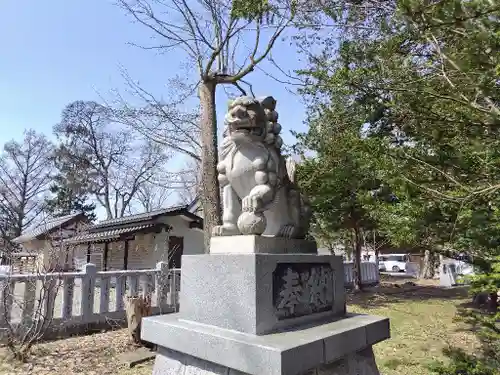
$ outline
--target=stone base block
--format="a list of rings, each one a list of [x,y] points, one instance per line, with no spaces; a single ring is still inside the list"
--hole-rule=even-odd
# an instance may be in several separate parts
[[[266,334],[328,317],[339,317],[345,315],[345,296],[343,263],[341,257],[330,255],[295,254],[206,254],[204,255],[187,255],[182,257],[182,276],[181,280],[182,302],[180,306],[180,312],[185,319],[251,334]]]
[[[214,374],[251,375],[314,375],[318,374],[331,375],[379,375],[374,361],[371,346],[376,343],[389,338],[389,320],[385,318],[356,314],[350,314],[344,319],[307,326],[284,332],[260,336],[232,331],[184,320],[177,314],[143,318],[142,338],[159,346],[153,374],[157,375],[178,374],[191,374],[210,375]]]
[[[153,371],[153,375],[183,375],[187,374],[206,375],[249,375],[249,374],[197,358],[164,348],[159,348],[156,358]],[[358,352],[350,354],[338,361],[325,365],[321,365],[302,374],[305,375],[381,375],[376,364],[372,348],[370,347]],[[263,373],[260,375],[267,375]]]
[[[212,236],[210,244],[210,254],[251,254],[264,253],[281,254],[294,253],[317,254],[317,248],[316,242],[302,239],[293,239],[255,235],[239,235],[235,236]]]

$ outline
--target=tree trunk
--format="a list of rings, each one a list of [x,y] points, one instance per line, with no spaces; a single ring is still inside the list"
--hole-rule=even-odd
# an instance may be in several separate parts
[[[347,238],[344,242],[345,260],[345,261],[349,262],[352,261],[353,250],[354,246],[354,242],[351,237],[351,241],[348,241]]]
[[[138,345],[142,345],[141,334],[141,328],[142,318],[146,317],[151,315],[151,301],[150,297],[134,296],[128,296],[125,301],[125,308],[127,320],[127,324],[130,337],[133,342]]]
[[[200,120],[202,149],[202,196],[204,219],[204,238],[205,252],[209,253],[210,238],[213,227],[221,223],[220,193],[216,167],[218,162],[217,121],[216,116],[215,100],[216,84],[212,81],[205,81],[200,84],[199,93],[201,112]]]
[[[354,247],[353,272],[354,290],[356,291],[362,289],[361,266],[362,239],[359,227],[356,226],[354,229]]]
[[[436,264],[435,259],[436,257],[434,253],[429,250],[425,250],[423,259],[421,267],[420,278],[427,279],[431,279],[434,277],[435,271],[435,266]]]

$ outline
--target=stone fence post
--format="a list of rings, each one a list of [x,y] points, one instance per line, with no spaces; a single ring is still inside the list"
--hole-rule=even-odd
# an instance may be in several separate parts
[[[94,298],[95,282],[97,270],[95,264],[89,263],[84,265],[83,270],[84,275],[81,280],[81,312],[83,320],[86,321],[90,319],[93,314],[94,302]]]
[[[169,290],[169,284],[168,275],[169,271],[167,262],[161,261],[157,263],[156,268],[157,272],[155,277],[156,293],[156,305],[160,308],[160,312],[162,312],[162,308],[164,307],[166,303]]]
[[[13,296],[15,284],[8,279],[8,275],[4,277],[0,278],[0,327],[6,326],[10,323],[11,315],[11,311],[13,303]]]

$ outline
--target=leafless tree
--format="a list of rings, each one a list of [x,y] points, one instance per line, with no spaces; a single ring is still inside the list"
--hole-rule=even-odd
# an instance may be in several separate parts
[[[197,161],[201,161],[201,149],[199,115],[198,110],[187,107],[183,107],[186,100],[193,96],[196,90],[184,77],[177,76],[169,80],[166,86],[167,92],[161,99],[157,97],[131,78],[127,71],[123,68],[122,73],[127,88],[126,92],[141,104],[131,105],[125,96],[115,90],[114,94],[115,98],[108,106],[113,109],[115,120],[129,126],[143,136],[191,159]],[[168,100],[162,99],[167,96]]]
[[[60,228],[47,235],[44,248],[34,253],[10,253],[2,261],[7,264],[8,271],[5,264],[0,275],[0,343],[5,344],[14,358],[21,361],[26,361],[29,357],[32,346],[38,341],[61,328],[58,324],[62,324],[60,320],[56,321],[54,315],[57,311],[56,306],[56,301],[63,283],[62,273],[68,261],[67,254],[72,253],[72,249],[67,245],[63,243],[64,230]],[[23,275],[20,283],[19,275]]]
[[[24,283],[24,288],[23,295],[9,286],[21,285],[12,283],[9,276],[0,276],[0,293],[2,297],[1,305],[3,306],[1,313],[5,319],[0,328],[0,341],[4,343],[10,351],[14,358],[21,361],[26,361],[33,344],[40,340],[51,324],[52,318],[48,313],[46,309],[46,303],[51,297],[57,293],[55,284],[50,280],[44,280],[43,275],[37,272],[29,280]],[[22,321],[20,317],[12,317],[11,312],[6,309],[19,309],[26,305],[30,305],[33,310],[32,315]]]
[[[178,174],[179,188],[177,190],[179,199],[182,203],[187,204],[191,203],[193,200],[201,195],[202,183],[202,172],[200,166],[200,162],[195,160],[188,160],[185,165],[182,171]]]
[[[161,174],[169,157],[162,146],[144,138],[132,132],[114,121],[113,113],[110,109],[95,102],[89,102],[77,101],[70,104],[64,109],[61,122],[55,126],[54,130],[61,142],[60,146],[57,151],[59,165],[69,164],[73,168],[77,167],[86,178],[85,185],[88,190],[105,209],[108,218],[122,217],[136,197],[141,186],[155,181]]]
[[[149,184],[144,184],[139,187],[135,200],[138,204],[141,210],[148,212],[162,208],[164,208],[167,203],[168,198],[171,196],[174,190],[164,186],[160,186],[155,184],[147,183]]]
[[[10,239],[19,236],[25,228],[33,224],[37,216],[44,209],[44,194],[48,189],[52,168],[51,158],[53,150],[53,146],[45,136],[37,133],[33,130],[29,130],[24,133],[24,138],[21,143],[13,140],[5,144],[3,152],[0,158],[0,228],[2,240],[8,243]]]
[[[155,41],[154,45],[140,47],[164,52],[175,50],[186,53],[189,60],[197,67],[197,86],[200,103],[201,159],[203,178],[202,190],[205,232],[205,251],[209,250],[209,240],[212,227],[220,222],[220,197],[216,171],[217,159],[217,126],[215,102],[216,86],[221,85],[233,85],[243,94],[247,94],[242,85],[246,84],[245,79],[269,53],[286,28],[292,25],[299,2],[294,0],[273,2],[245,0],[198,0],[194,1],[180,0],[117,0],[118,4],[137,22],[151,31]]]

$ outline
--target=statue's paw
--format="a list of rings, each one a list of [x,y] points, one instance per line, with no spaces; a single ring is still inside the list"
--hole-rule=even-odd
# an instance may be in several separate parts
[[[241,234],[239,230],[236,225],[232,225],[224,224],[226,225],[221,225],[215,226],[212,230],[212,235],[215,236],[226,236],[237,235]]]
[[[297,227],[294,225],[288,224],[282,226],[277,235],[277,237],[292,238],[296,238]]]
[[[260,210],[262,205],[262,201],[260,197],[253,195],[255,196],[247,196],[242,199],[242,211],[245,212],[252,212],[254,213]]]

